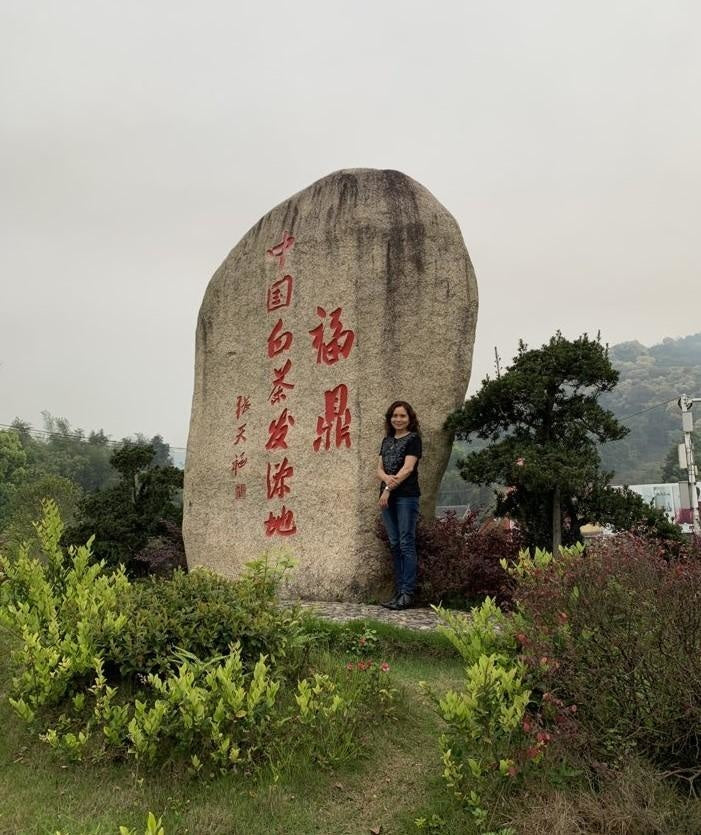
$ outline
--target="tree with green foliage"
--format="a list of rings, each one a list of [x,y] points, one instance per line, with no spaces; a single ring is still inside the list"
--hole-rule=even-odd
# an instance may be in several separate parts
[[[469,442],[475,436],[489,442],[482,450],[468,454],[459,464],[461,474],[466,480],[479,484],[500,484],[508,487],[498,499],[497,513],[510,516],[519,522],[528,545],[558,549],[563,540],[570,542],[579,538],[583,521],[605,521],[593,500],[604,492],[608,501],[616,502],[608,491],[611,474],[601,471],[597,444],[623,438],[628,431],[598,401],[601,394],[613,390],[619,375],[610,363],[606,347],[584,335],[571,342],[558,333],[539,349],[530,349],[522,342],[511,367],[495,379],[486,378],[478,392],[448,418],[446,428],[459,438]]]
[[[28,478],[16,488],[8,504],[6,523],[0,530],[0,545],[13,552],[23,543],[30,543],[34,541],[34,523],[42,516],[44,500],[51,500],[55,503],[62,518],[68,525],[74,521],[78,503],[82,495],[81,489],[73,482],[60,476],[49,474],[44,474],[34,478]]]
[[[97,559],[104,560],[113,567],[121,563],[133,574],[144,568],[138,564],[138,556],[152,540],[178,539],[170,546],[182,556],[182,541],[180,530],[182,519],[182,508],[178,500],[183,481],[183,472],[172,466],[158,466],[154,464],[156,452],[150,444],[126,442],[112,454],[110,462],[120,476],[117,484],[84,497],[78,508],[79,523],[65,532],[65,543],[76,544],[86,541],[89,536],[95,535],[93,551]]]
[[[18,488],[27,479],[27,456],[22,445],[20,437],[14,430],[0,431],[0,531],[6,523],[9,517],[11,502]]]

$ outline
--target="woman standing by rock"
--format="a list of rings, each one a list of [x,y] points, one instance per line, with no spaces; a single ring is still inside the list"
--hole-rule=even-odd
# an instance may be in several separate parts
[[[411,405],[404,401],[399,400],[392,403],[385,414],[386,436],[381,443],[377,474],[382,483],[379,503],[393,558],[394,568],[395,594],[393,598],[382,605],[393,610],[402,610],[413,606],[417,575],[416,530],[419,508],[419,497],[418,462],[422,455],[422,445],[418,419]]]

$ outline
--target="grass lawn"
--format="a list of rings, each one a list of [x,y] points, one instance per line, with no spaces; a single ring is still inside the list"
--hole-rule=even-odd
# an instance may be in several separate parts
[[[1,835],[23,835],[108,833],[118,835],[120,824],[134,829],[142,835],[148,810],[163,818],[166,834],[191,833],[206,835],[277,833],[308,835],[353,835],[380,830],[383,835],[418,832],[413,819],[438,813],[446,822],[445,833],[472,832],[468,817],[454,805],[442,781],[438,745],[440,722],[418,682],[426,679],[437,692],[461,684],[462,661],[445,653],[431,653],[431,639],[414,642],[415,650],[382,655],[391,665],[391,685],[397,689],[397,719],[368,729],[361,756],[354,762],[332,771],[308,762],[293,762],[276,781],[269,770],[257,778],[231,775],[205,780],[169,768],[154,772],[135,773],[130,765],[63,765],[45,744],[33,740],[7,703],[8,673],[6,661],[0,660],[0,830]],[[345,664],[350,658],[338,654],[338,664]]]

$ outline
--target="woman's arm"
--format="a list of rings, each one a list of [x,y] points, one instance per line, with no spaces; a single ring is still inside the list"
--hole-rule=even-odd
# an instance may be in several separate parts
[[[380,507],[384,509],[388,506],[390,491],[390,482],[391,476],[384,472],[382,457],[380,454],[379,458],[377,472],[377,476],[381,482],[382,482],[386,485],[380,493],[379,501]]]
[[[411,473],[414,469],[418,461],[418,457],[413,455],[407,455],[403,465],[396,475],[387,477],[388,479],[387,483],[391,488],[395,488],[405,480]]]
[[[376,474],[377,474],[378,479],[384,483],[388,484],[390,476],[384,471],[382,458],[381,454],[378,458],[378,465]]]

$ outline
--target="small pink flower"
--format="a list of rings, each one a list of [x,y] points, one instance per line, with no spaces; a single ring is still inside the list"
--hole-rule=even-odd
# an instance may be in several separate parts
[[[355,668],[354,667],[353,663],[349,662],[346,666],[346,669],[350,671],[351,671]]]
[[[386,673],[390,671],[390,666],[387,662],[383,662],[380,666],[381,671]]]
[[[516,466],[521,467],[525,466],[525,458],[523,457],[518,457],[515,462]]]

